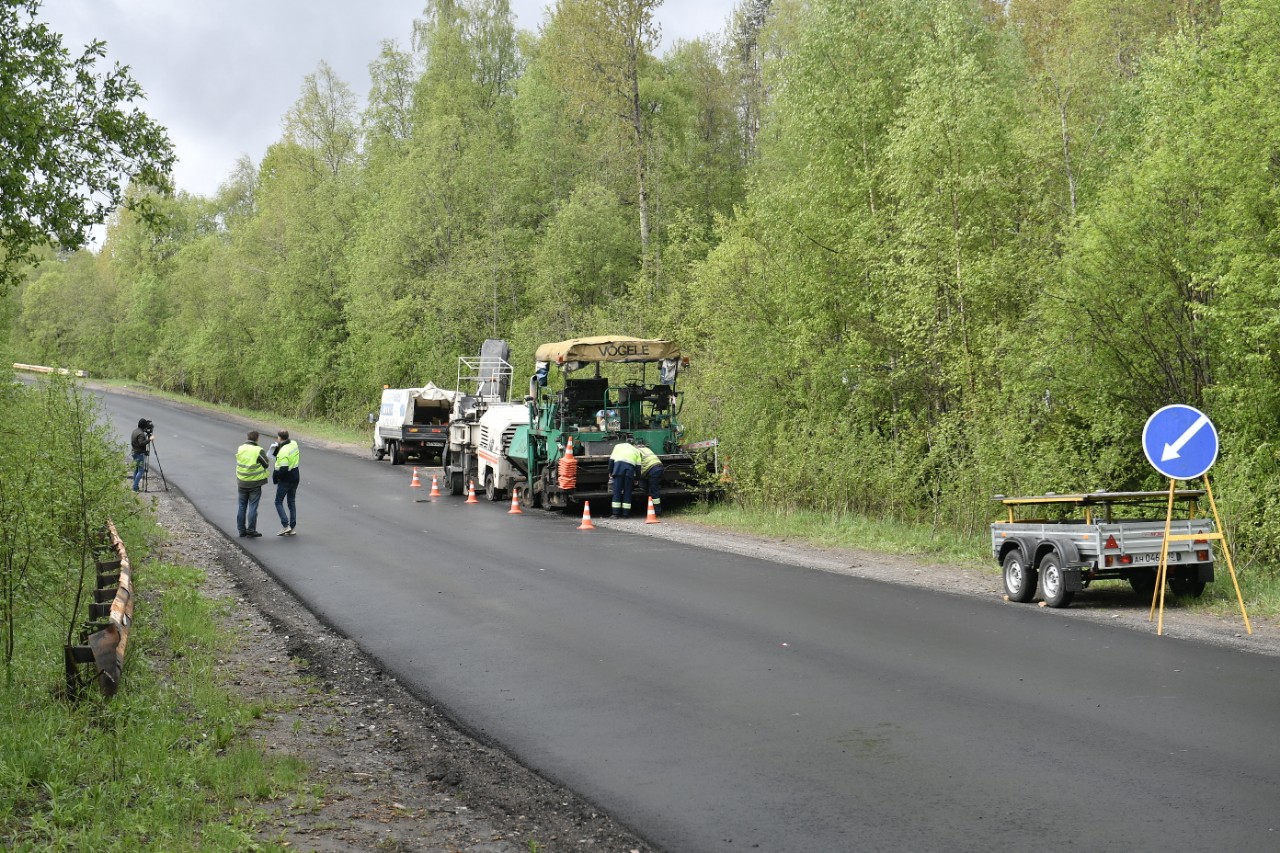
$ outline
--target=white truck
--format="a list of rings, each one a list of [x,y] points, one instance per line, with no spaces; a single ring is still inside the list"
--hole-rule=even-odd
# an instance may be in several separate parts
[[[993,498],[1007,508],[1007,520],[991,524],[992,555],[1003,570],[1004,587],[1010,601],[1029,602],[1035,597],[1038,582],[1046,606],[1067,607],[1075,595],[1095,580],[1126,579],[1137,594],[1149,600],[1153,595],[1165,537],[1170,494],[1166,492],[1099,492],[1013,497],[998,495]],[[1208,539],[1197,537],[1214,533],[1213,519],[1197,516],[1197,502],[1206,492],[1187,489],[1174,492],[1177,518],[1170,519],[1165,561],[1169,588],[1177,595],[1198,597],[1213,578],[1213,552]]]
[[[454,402],[454,393],[430,383],[421,388],[407,389],[383,389],[381,405],[378,415],[370,414],[369,421],[374,424],[372,453],[377,461],[390,455],[392,465],[402,465],[411,457],[424,463],[434,457],[442,457],[448,442],[448,425]]]
[[[508,402],[513,369],[508,361],[509,347],[505,341],[488,340],[482,345],[480,358],[460,357],[447,447],[443,460],[445,482],[452,494],[461,496],[472,483],[491,501],[498,501],[515,485],[524,481],[524,476],[510,464],[506,452],[517,426],[528,423],[529,413],[526,404]]]

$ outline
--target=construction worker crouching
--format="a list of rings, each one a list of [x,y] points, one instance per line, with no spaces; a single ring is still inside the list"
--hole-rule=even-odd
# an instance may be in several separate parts
[[[630,517],[632,494],[635,477],[640,467],[641,455],[635,446],[626,442],[619,442],[610,454],[610,474],[612,485],[611,517]]]
[[[642,440],[636,440],[636,448],[640,458],[639,473],[641,477],[647,478],[647,490],[652,502],[655,517],[661,514],[661,484],[664,468],[660,457],[648,447],[646,442]]]

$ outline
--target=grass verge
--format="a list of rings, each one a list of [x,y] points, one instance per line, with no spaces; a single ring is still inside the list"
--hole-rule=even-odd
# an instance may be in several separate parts
[[[761,507],[726,501],[718,504],[699,504],[682,513],[681,520],[779,539],[798,541],[821,547],[857,549],[912,556],[971,566],[985,566],[989,563],[988,544],[944,530],[923,526],[912,526],[890,521],[801,509]]]
[[[52,631],[41,652],[16,663],[11,681],[0,686],[0,848],[16,851],[144,850],[165,851],[275,850],[279,847],[255,839],[263,804],[303,788],[306,769],[297,759],[269,757],[244,730],[267,709],[238,699],[220,684],[217,661],[233,651],[231,640],[218,629],[212,604],[199,593],[200,572],[174,565],[146,565],[144,595],[137,602],[121,691],[106,701],[92,688],[78,705],[70,705],[57,695],[61,663],[60,638]]]
[[[744,533],[829,548],[846,548],[909,556],[936,562],[988,569],[995,575],[999,571],[991,558],[987,539],[962,536],[956,533],[927,526],[800,509],[772,508],[726,501],[718,504],[700,504],[683,511],[680,520]],[[1249,615],[1272,618],[1280,616],[1280,580],[1257,567],[1237,565],[1242,593]],[[1219,554],[1215,572],[1216,578],[1200,599],[1181,600],[1184,606],[1225,618],[1239,617],[1239,605],[1225,560]]]

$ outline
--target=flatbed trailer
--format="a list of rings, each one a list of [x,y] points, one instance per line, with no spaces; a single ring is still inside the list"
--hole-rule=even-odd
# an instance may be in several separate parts
[[[1137,594],[1150,599],[1154,591],[1166,529],[1169,492],[1101,492],[1059,494],[1017,497],[994,496],[1007,510],[1007,520],[991,523],[992,555],[1002,570],[1005,590],[1010,601],[1032,602],[1039,587],[1046,606],[1065,607],[1094,580],[1126,579]],[[1207,538],[1179,538],[1214,534],[1213,519],[1197,516],[1198,500],[1206,493],[1202,490],[1187,489],[1174,491],[1175,517],[1170,522],[1166,556],[1168,584],[1176,595],[1198,597],[1213,578],[1213,551]]]

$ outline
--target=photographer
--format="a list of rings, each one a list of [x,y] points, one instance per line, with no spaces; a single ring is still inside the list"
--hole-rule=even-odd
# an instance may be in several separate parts
[[[154,426],[152,421],[144,418],[138,421],[138,425],[131,434],[131,445],[132,457],[135,463],[132,486],[133,491],[138,492],[147,466],[147,458],[150,453],[150,445]]]

